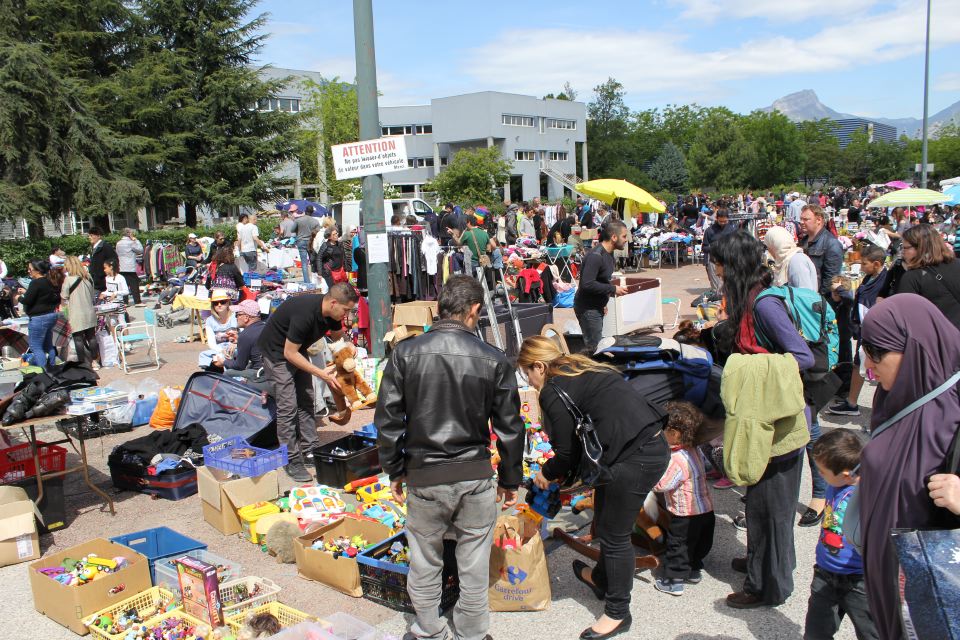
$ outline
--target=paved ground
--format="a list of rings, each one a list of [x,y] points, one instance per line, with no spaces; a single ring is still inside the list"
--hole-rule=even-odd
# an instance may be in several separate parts
[[[714,548],[707,560],[704,581],[679,598],[655,592],[649,571],[636,574],[631,608],[635,622],[630,636],[683,640],[756,638],[765,640],[801,638],[818,529],[796,528],[797,569],[794,595],[779,608],[739,611],[726,607],[723,598],[742,584],[742,576],[730,570],[730,559],[743,555],[747,536],[733,527],[730,519],[740,510],[739,490],[713,491],[718,519]],[[249,543],[233,536],[225,537],[202,520],[199,496],[171,503],[128,492],[116,494],[117,516],[106,514],[82,484],[69,478],[65,486],[70,527],[41,538],[43,553],[51,553],[98,536],[106,537],[162,525],[170,526],[209,545],[210,551],[242,563],[245,573],[274,579],[282,588],[280,600],[294,607],[320,616],[337,611],[347,612],[377,626],[383,633],[399,636],[408,629],[410,618],[365,600],[349,598],[324,586],[298,577],[295,565],[281,565]],[[553,591],[552,607],[544,613],[492,614],[491,633],[496,639],[545,638],[574,638],[602,612],[601,604],[571,575],[570,563],[579,556],[549,540],[546,547]],[[73,634],[35,611],[27,575],[27,564],[0,568],[0,583],[5,587],[0,602],[1,637],[72,638]],[[160,331],[163,366],[160,371],[126,376],[114,369],[102,372],[105,383],[122,378],[133,381],[149,376],[166,383],[180,384],[195,370],[198,345],[172,343],[175,336],[187,333],[185,326]],[[663,295],[681,297],[683,313],[690,312],[689,302],[707,286],[703,267],[686,266],[647,271],[647,275],[663,278]],[[106,459],[113,447],[130,438],[145,434],[149,427],[142,427],[135,432],[91,442],[89,449],[95,483],[113,495]],[[372,420],[372,410],[357,413],[347,429],[322,428],[323,443]],[[869,411],[854,421],[822,415],[823,428],[856,428],[869,417]],[[798,517],[810,493],[809,471],[805,466]],[[854,639],[853,627],[846,621],[836,637],[842,640]],[[874,387],[865,386],[860,405],[870,406]]]

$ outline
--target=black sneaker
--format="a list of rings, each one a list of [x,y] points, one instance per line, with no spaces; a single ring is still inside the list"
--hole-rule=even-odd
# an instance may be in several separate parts
[[[682,581],[687,584],[694,585],[699,584],[702,580],[702,572],[698,570],[691,570],[691,571],[687,578]]]
[[[297,482],[309,482],[313,480],[313,478],[301,460],[294,460],[285,466],[284,470],[291,479]]]
[[[747,523],[745,514],[740,514],[733,519],[733,524],[736,529],[743,531],[747,531]]]
[[[860,416],[861,413],[858,405],[852,404],[846,400],[841,401],[828,407],[827,413],[837,415]]]

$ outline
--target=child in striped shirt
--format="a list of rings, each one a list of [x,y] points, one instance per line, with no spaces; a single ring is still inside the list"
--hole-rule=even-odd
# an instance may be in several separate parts
[[[672,450],[670,464],[654,490],[664,495],[666,506],[672,517],[666,536],[666,548],[662,575],[653,583],[657,590],[676,596],[683,595],[685,584],[698,584],[702,579],[703,560],[712,548],[714,534],[715,518],[704,466],[695,445],[695,437],[704,417],[698,408],[689,402],[669,402],[665,406],[669,415],[665,433]]]

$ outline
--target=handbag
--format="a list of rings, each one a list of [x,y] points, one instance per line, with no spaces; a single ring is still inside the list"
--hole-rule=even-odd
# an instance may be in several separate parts
[[[859,486],[852,491],[848,500],[842,527],[843,535],[861,556],[863,552],[863,533],[861,528],[859,500]],[[947,381],[907,406],[873,430],[870,435],[871,440],[909,414],[953,388],[960,380],[960,371],[956,371]],[[954,437],[954,444],[951,448],[953,453],[951,462],[952,470],[947,472],[956,473],[960,464],[960,449],[957,445],[957,436]],[[859,464],[853,471],[854,476],[859,470]]]
[[[551,385],[575,422],[575,434],[581,446],[581,454],[579,462],[569,474],[564,484],[570,485],[579,478],[586,485],[597,487],[607,484],[612,481],[612,474],[609,468],[601,461],[604,451],[592,419],[589,415],[582,412],[566,392],[557,385],[551,381]]]

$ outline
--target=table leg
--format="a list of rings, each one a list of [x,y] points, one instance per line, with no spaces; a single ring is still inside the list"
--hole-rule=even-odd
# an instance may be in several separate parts
[[[38,489],[37,496],[34,503],[39,507],[44,497],[43,477],[40,461],[36,435],[36,428],[32,423],[30,426],[30,443],[33,459],[37,485]]]
[[[88,487],[97,494],[101,496],[109,507],[111,515],[116,515],[114,506],[114,502],[109,495],[93,484],[92,480],[90,479],[85,440],[80,438],[80,452],[82,464],[82,469],[84,480]]]

